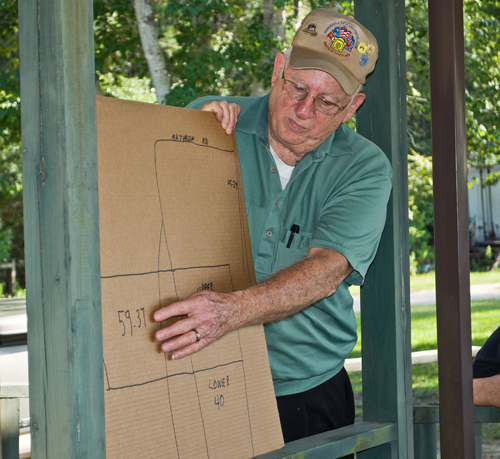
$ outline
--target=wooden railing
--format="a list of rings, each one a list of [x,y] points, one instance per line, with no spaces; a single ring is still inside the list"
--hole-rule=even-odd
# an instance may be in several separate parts
[[[414,450],[415,452],[414,459],[437,459],[437,441],[436,428],[439,423],[439,406],[414,406],[413,410],[414,430]],[[482,459],[482,424],[489,423],[500,423],[500,408],[486,407],[474,407],[474,413],[475,435],[475,455],[476,459]]]
[[[397,425],[390,423],[379,423],[361,422],[353,425],[288,443],[281,449],[261,456],[257,459],[290,459],[294,458],[313,459],[337,459],[349,454],[358,453],[397,440]],[[0,385],[0,428],[1,450],[0,459],[19,457],[19,399],[28,397],[28,384],[18,385]],[[436,428],[439,423],[439,406],[413,406],[414,434],[414,459],[437,459],[437,441]],[[475,429],[476,459],[480,459],[482,455],[482,424],[487,423],[500,423],[500,408],[484,407],[475,407],[474,413]]]
[[[288,443],[281,449],[258,457],[258,459],[328,459],[335,459],[370,449],[386,443],[390,443],[397,440],[397,425],[390,423],[375,423],[361,422],[356,424],[302,439]]]
[[[353,425],[286,444],[282,449],[259,457],[259,459],[287,459],[296,458],[335,459],[350,454],[367,450],[385,443],[389,443],[397,440],[396,424],[368,423],[361,422]],[[414,430],[414,459],[437,459],[437,440],[436,429],[439,422],[439,406],[414,406],[413,410]],[[476,459],[482,458],[482,425],[486,423],[500,423],[500,408],[486,407],[475,407],[474,412],[475,431]]]

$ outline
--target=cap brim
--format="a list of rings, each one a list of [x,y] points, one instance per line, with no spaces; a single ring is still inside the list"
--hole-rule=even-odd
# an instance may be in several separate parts
[[[291,53],[290,60],[290,66],[295,69],[315,69],[324,71],[332,75],[339,83],[347,94],[350,95],[354,94],[361,83],[346,69],[335,61],[320,53],[294,46]]]

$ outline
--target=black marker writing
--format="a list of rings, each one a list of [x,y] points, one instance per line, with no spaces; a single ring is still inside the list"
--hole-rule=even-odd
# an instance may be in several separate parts
[[[130,328],[130,336],[133,336],[133,330],[136,328],[146,327],[145,308],[135,309],[135,314],[129,310],[122,310],[118,311],[118,323],[122,325],[123,329],[123,332],[121,336],[126,336]]]

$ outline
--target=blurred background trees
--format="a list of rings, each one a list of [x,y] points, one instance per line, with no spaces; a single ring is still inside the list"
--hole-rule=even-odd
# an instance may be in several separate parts
[[[296,28],[307,12],[316,7],[333,8],[346,14],[355,14],[352,0],[339,1],[309,0],[302,2],[295,0],[168,0],[94,0],[96,94],[146,102],[184,106],[195,98],[210,94],[229,95],[259,95],[268,91],[275,53],[289,46]],[[427,2],[423,0],[406,0],[407,34],[407,92],[408,114],[410,249],[414,271],[433,265],[433,238],[431,137]],[[478,185],[489,186],[496,183],[500,175],[490,171],[492,166],[500,163],[499,97],[500,49],[497,43],[500,15],[500,1],[464,0],[466,66],[467,139],[470,165],[484,169],[484,174],[476,180]],[[20,263],[19,280],[23,283],[23,234],[20,126],[20,94],[17,9],[17,0],[0,0],[0,146],[0,264],[15,259]]]

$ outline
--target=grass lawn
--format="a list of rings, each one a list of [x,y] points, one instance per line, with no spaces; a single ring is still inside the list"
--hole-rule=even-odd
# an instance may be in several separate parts
[[[435,289],[435,272],[429,272],[429,273],[410,276],[410,289],[413,291],[428,290]],[[495,271],[479,272],[470,272],[470,283],[475,285],[478,284],[500,283],[500,270],[493,270]]]
[[[435,271],[423,274],[418,274],[410,276],[410,287],[411,291],[431,290],[435,289]],[[494,271],[482,272],[470,272],[470,283],[475,285],[479,284],[500,283],[500,268]],[[352,295],[359,295],[360,290],[359,286],[352,286],[350,289]]]
[[[488,299],[490,300],[473,301],[471,305],[471,312],[472,346],[482,346],[491,333],[500,325],[500,299]],[[437,338],[435,306],[417,306],[412,308],[411,315],[411,332],[412,352],[426,350],[437,349]],[[413,405],[420,405],[437,404],[439,400],[438,381],[438,367],[437,363],[412,365]],[[360,421],[362,417],[362,387],[361,372],[350,372],[350,377],[355,396],[356,410],[356,420]],[[483,429],[483,440],[500,440],[500,424],[484,424]],[[350,357],[361,357],[361,339],[359,314],[357,314],[359,339]],[[493,282],[488,280],[484,283]]]

